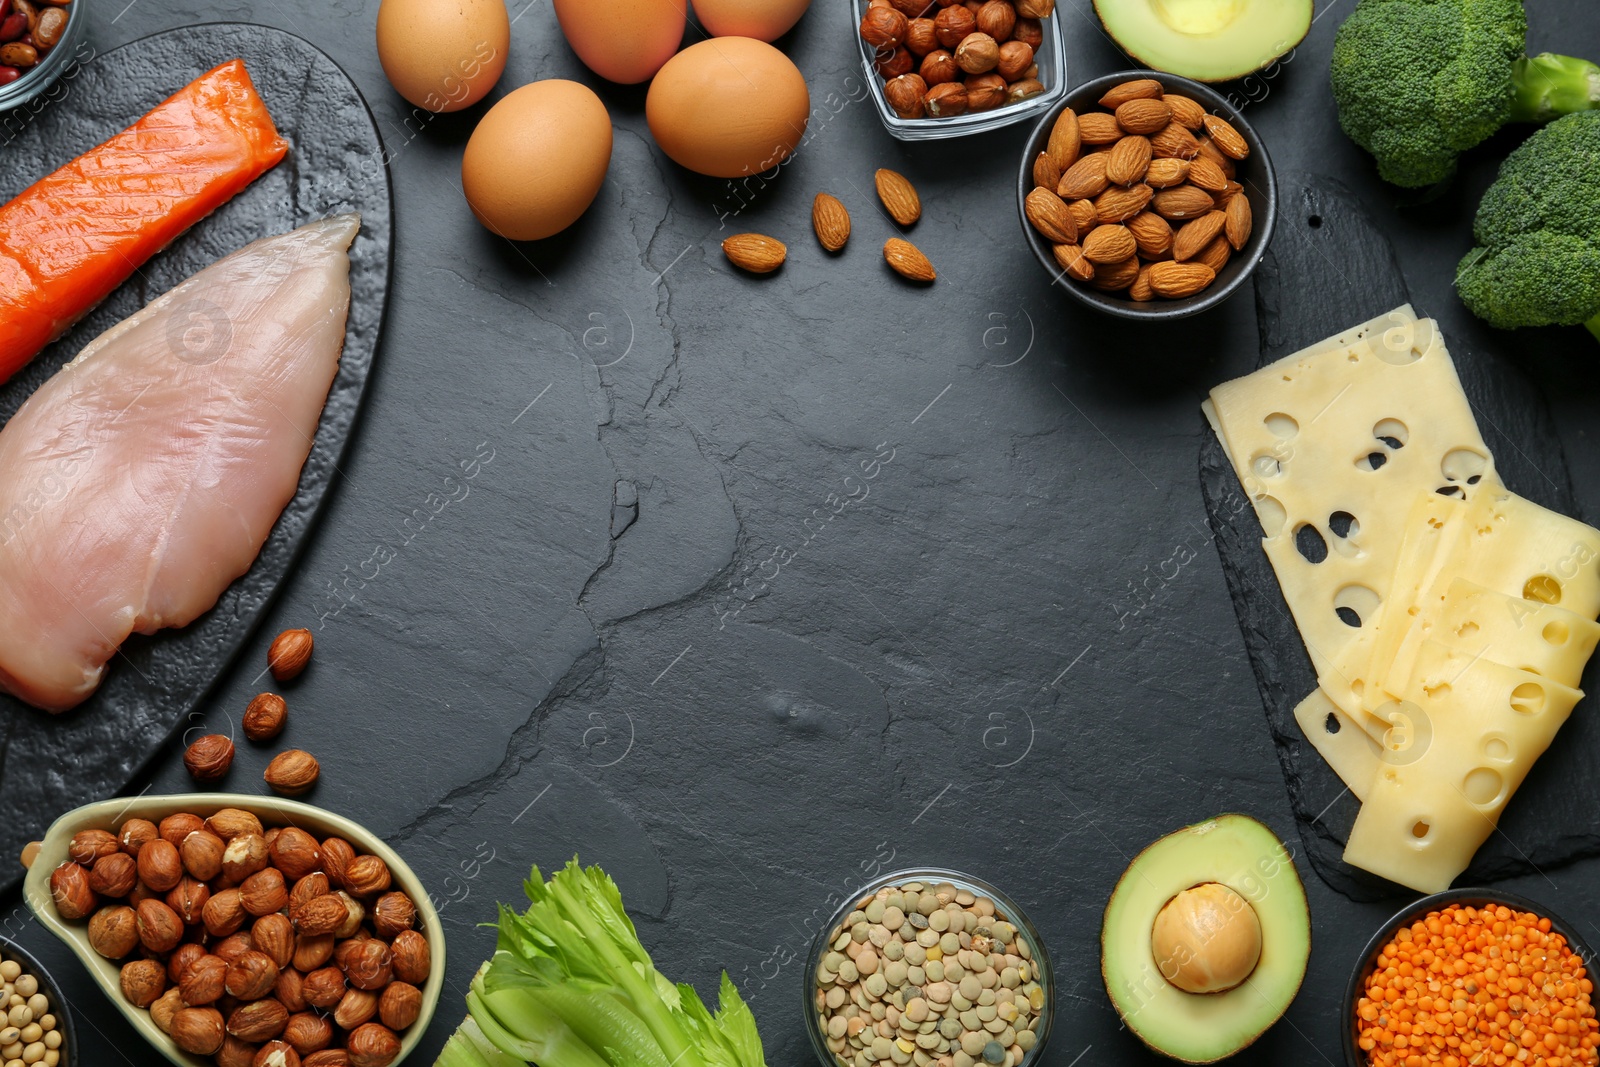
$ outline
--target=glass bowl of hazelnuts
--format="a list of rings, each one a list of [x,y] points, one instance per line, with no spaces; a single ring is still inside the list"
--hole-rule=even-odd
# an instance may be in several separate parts
[[[180,1067],[392,1067],[419,1044],[437,1005],[444,979],[445,943],[438,915],[418,877],[382,840],[352,821],[306,804],[257,796],[207,793],[104,801],[79,808],[58,819],[35,850],[30,845],[23,896],[36,917],[72,949],[111,1000],[158,1051]]]
[[[1066,93],[1064,49],[1056,0],[853,0],[849,6],[866,79],[881,120],[894,137],[907,141],[936,140],[988,131],[1033,118],[1053,107]]]

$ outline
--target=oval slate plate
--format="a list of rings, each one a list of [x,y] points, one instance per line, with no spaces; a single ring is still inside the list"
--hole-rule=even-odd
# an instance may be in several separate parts
[[[273,28],[239,24],[210,24],[156,34],[99,56],[89,51],[33,113],[0,117],[0,200],[12,198],[31,182],[120,131],[183,85],[220,62],[241,56],[291,150],[286,159],[171,245],[0,390],[0,419],[8,419],[34,390],[96,335],[210,263],[258,238],[287,231],[329,214],[358,210],[364,222],[350,254],[352,295],[344,352],[296,496],[282,514],[251,570],[228,588],[214,609],[187,628],[129,639],[96,694],[75,710],[52,717],[0,694],[0,855],[13,857],[61,812],[117,793],[170,738],[237,655],[295,560],[332,483],[358,412],[384,319],[391,260],[392,197],[381,140],[363,97],[333,60],[301,38]],[[21,878],[17,865],[0,863],[0,889],[11,889]]]

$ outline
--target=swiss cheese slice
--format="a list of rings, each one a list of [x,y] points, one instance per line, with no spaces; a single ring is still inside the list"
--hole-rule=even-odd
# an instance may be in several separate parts
[[[1428,725],[1425,742],[1411,747],[1403,757],[1385,755],[1367,791],[1344,853],[1344,861],[1424,893],[1446,890],[1496,827],[1499,815],[1538,757],[1545,751],[1583,693],[1554,681],[1428,640],[1419,650],[1415,675],[1405,695]]]
[[[1295,707],[1295,717],[1308,741],[1358,800],[1363,800],[1379,768],[1382,750],[1378,741],[1344,714],[1321,688],[1315,690]]]

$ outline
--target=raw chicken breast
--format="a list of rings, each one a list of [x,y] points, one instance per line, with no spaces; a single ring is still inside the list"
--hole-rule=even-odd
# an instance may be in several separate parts
[[[95,691],[109,661],[130,633],[185,626],[212,607],[229,584],[248,570],[295,490],[340,360],[350,294],[347,251],[360,226],[359,215],[344,215],[254,243],[208,267],[94,340],[26,402],[0,433],[0,686],[31,704],[57,713],[77,705]]]

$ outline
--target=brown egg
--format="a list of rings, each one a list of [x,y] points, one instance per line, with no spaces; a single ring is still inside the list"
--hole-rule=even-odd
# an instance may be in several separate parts
[[[717,37],[740,36],[771,42],[789,31],[804,14],[810,5],[811,0],[695,0],[694,9],[696,17],[706,31]]]
[[[494,233],[515,240],[538,240],[566,229],[588,209],[604,181],[612,152],[613,132],[607,109],[593,91],[576,82],[553,79],[528,84],[503,97],[481,120],[467,143],[462,162],[462,182],[468,204],[479,221]]]
[[[686,26],[686,0],[554,0],[554,6],[562,31],[576,54],[589,68],[607,80],[623,84],[636,84],[649,80],[672,56],[683,39]]]
[[[414,105],[432,112],[456,112],[479,101],[495,86],[505,68],[510,38],[509,20],[504,0],[381,0],[377,18],[377,51],[383,70],[397,92]]]
[[[766,171],[787,159],[804,135],[810,110],[808,90],[803,75],[784,54],[767,43],[744,37],[723,37],[699,42],[678,53],[661,69],[650,86],[646,104],[647,120],[654,138],[671,159],[691,170],[714,177],[734,177]]]

